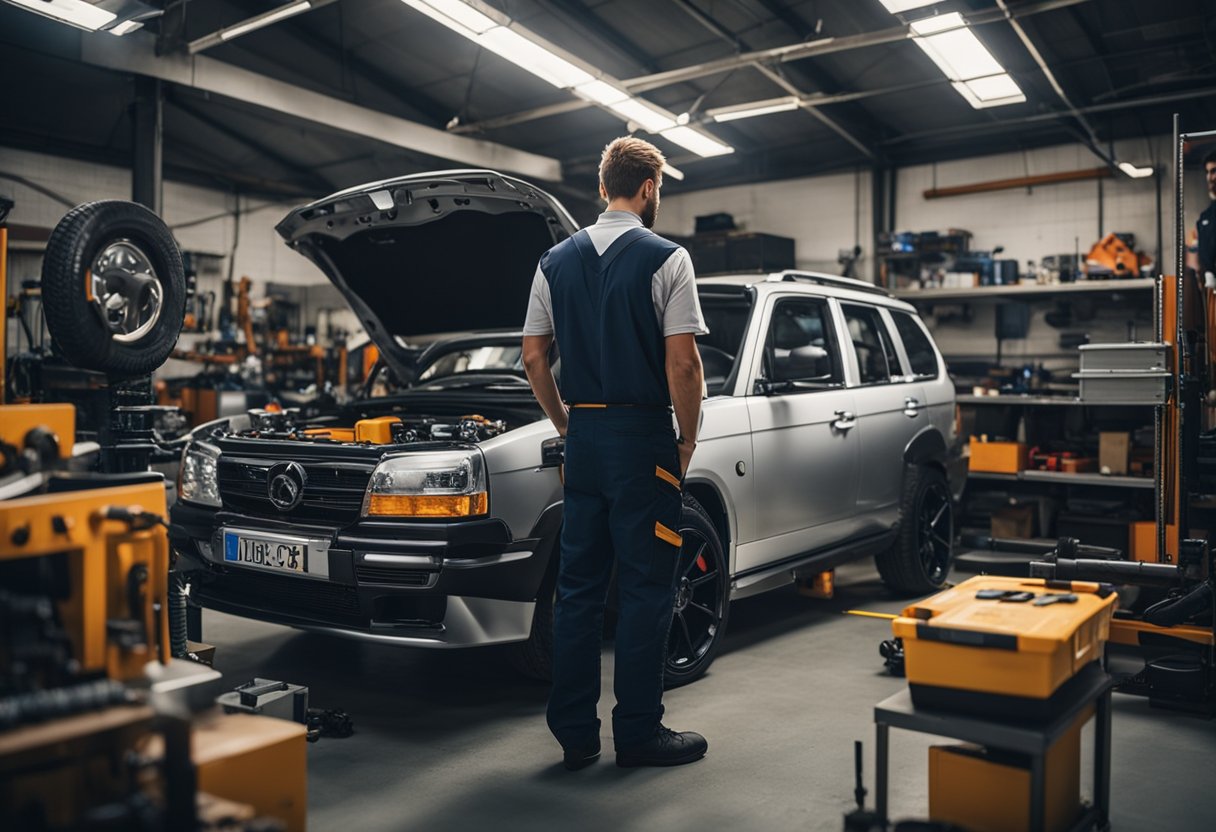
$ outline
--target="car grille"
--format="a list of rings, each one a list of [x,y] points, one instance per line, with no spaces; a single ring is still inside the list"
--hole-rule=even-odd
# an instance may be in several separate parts
[[[277,509],[270,501],[267,488],[267,471],[281,460],[230,459],[221,455],[217,470],[217,477],[221,498],[226,509],[243,513],[283,519],[335,522],[348,522],[358,519],[373,466],[347,463],[302,463],[306,474],[306,481],[301,501],[293,510],[284,512]]]
[[[408,570],[389,567],[371,566],[362,565],[356,567],[355,572],[358,583],[363,584],[418,587],[425,587],[431,585],[432,577],[438,573],[421,570]]]
[[[320,580],[263,574],[249,569],[218,574],[192,588],[192,593],[197,592],[204,602],[210,598],[218,602],[305,618],[320,623],[359,625],[367,623],[360,613],[358,598],[354,587]]]

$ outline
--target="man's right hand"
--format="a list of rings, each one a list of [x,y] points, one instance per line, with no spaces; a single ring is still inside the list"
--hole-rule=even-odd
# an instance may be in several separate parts
[[[677,448],[680,470],[681,480],[687,473],[692,456],[696,446],[694,442],[688,441],[677,444]]]

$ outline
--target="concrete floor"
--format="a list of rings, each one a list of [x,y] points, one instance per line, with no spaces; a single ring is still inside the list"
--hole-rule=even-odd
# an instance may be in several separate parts
[[[203,636],[217,647],[217,666],[234,686],[256,675],[308,685],[313,706],[346,709],[355,720],[356,734],[348,739],[323,739],[309,747],[309,820],[311,830],[643,830],[840,830],[842,814],[853,806],[852,744],[857,738],[866,741],[867,787],[873,789],[872,706],[905,684],[884,674],[876,646],[890,631],[885,621],[841,614],[850,608],[896,613],[903,604],[886,596],[872,567],[859,565],[839,570],[834,601],[804,599],[789,588],[733,604],[725,648],[703,680],[666,694],[669,727],[705,733],[711,748],[704,761],[676,769],[618,769],[613,763],[610,736],[604,735],[606,754],[597,765],[577,773],[566,772],[543,720],[547,686],[520,680],[496,648],[454,652],[407,650],[335,639],[207,612]],[[1216,829],[1216,722],[1151,709],[1139,698],[1115,695],[1112,823],[1115,830],[1207,830]],[[941,739],[892,731],[891,810],[895,818],[926,816],[926,747]],[[605,648],[602,720],[610,726],[612,654]],[[1087,765],[1081,783],[1089,789]]]

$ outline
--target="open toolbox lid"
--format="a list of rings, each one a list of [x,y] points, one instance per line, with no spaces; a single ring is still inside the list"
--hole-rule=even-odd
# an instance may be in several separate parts
[[[1112,587],[1092,582],[1068,582],[994,576],[976,576],[952,588],[905,608],[901,616],[892,622],[895,636],[908,640],[937,641],[978,648],[986,647],[1035,653],[1051,653],[1073,640],[1080,629],[1095,618],[1099,621],[1098,639],[1105,641],[1117,599]],[[1035,603],[1038,599],[1053,595],[1072,595],[1077,599],[1070,603]],[[977,597],[977,593],[1017,593],[1022,601]]]

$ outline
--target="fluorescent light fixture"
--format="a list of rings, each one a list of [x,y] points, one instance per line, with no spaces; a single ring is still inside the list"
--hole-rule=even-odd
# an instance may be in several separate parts
[[[460,0],[403,0],[406,4],[448,27],[470,38],[483,33],[499,25],[498,23]]]
[[[142,27],[143,23],[140,21],[130,20],[126,20],[106,30],[111,34],[117,36],[123,36]]]
[[[590,82],[578,85],[573,91],[578,95],[589,101],[605,106],[611,106],[629,98],[629,94],[621,89],[603,81],[595,80]]]
[[[95,31],[117,19],[117,14],[80,0],[31,0],[10,0],[13,4],[47,17],[87,30]]]
[[[659,109],[638,98],[631,98],[609,105],[609,109],[625,120],[634,123],[649,132],[656,133],[675,127],[675,121],[674,116]]]
[[[662,168],[663,174],[682,182],[684,178],[684,173],[667,162],[665,161]]]
[[[911,10],[932,5],[942,0],[878,0],[891,14],[897,14]]]
[[[1121,162],[1117,166],[1122,172],[1131,178],[1137,179],[1152,176],[1154,172],[1153,167],[1139,167],[1127,162]]]
[[[686,149],[703,157],[709,157],[723,155],[734,152],[733,148],[704,133],[685,126],[679,126],[659,132],[662,136]]]
[[[591,74],[513,30],[500,26],[485,31],[475,39],[478,44],[559,88],[571,88],[594,81]]]
[[[717,122],[723,122],[794,110],[799,107],[799,101],[795,96],[773,100],[753,102],[708,110],[707,115]]]
[[[961,15],[955,12],[916,21],[910,24],[914,41],[934,62],[952,83],[953,87],[976,109],[1024,102],[1026,98],[1020,88],[966,24]]]
[[[242,23],[224,29],[219,32],[219,38],[224,41],[235,38],[287,18],[301,13],[311,8],[311,0],[298,0],[298,1],[278,8],[267,13],[250,19]]]

